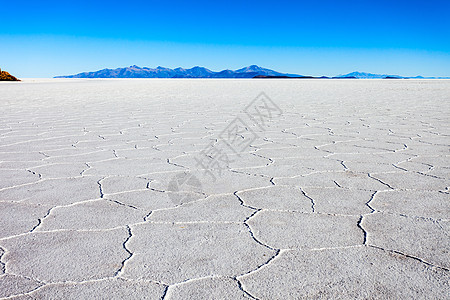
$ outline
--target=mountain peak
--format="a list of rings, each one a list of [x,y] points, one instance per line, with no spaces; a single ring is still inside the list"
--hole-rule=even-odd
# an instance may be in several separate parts
[[[237,70],[235,71],[240,73],[243,72],[254,72],[264,70],[264,69],[256,65],[249,65],[251,66],[245,67]]]
[[[250,66],[246,68],[256,70],[258,69],[262,69],[262,68],[256,65],[250,65]]]

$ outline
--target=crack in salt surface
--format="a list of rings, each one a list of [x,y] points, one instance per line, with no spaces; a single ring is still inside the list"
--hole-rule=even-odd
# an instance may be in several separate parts
[[[14,299],[17,297],[32,295],[35,292],[48,285],[48,284],[45,283],[32,278],[26,278],[28,277],[12,274],[8,274],[17,277],[22,277],[22,278],[36,282],[39,286],[36,287],[24,293],[11,294],[5,297],[2,297],[0,298],[1,300],[6,299]]]
[[[149,217],[153,214],[153,211],[150,211],[144,218],[144,222],[147,222]]]
[[[120,275],[122,272],[124,268],[126,263],[133,255],[133,253],[127,248],[127,244],[133,236],[131,228],[128,224],[126,227],[128,234],[128,235],[127,239],[123,242],[122,246],[124,250],[128,253],[128,257],[123,260],[121,264],[121,266],[118,271],[117,270],[114,276],[116,276],[115,277]]]
[[[379,179],[374,177],[369,173],[368,174],[367,173],[368,177],[373,179],[386,186],[390,189],[394,190],[394,188],[387,183],[386,183]]]
[[[166,162],[170,165],[171,165],[185,169],[189,169],[188,167],[178,164],[174,163],[170,161],[170,158],[167,158]]]
[[[371,195],[370,199],[364,204],[371,210],[371,214],[372,213],[376,211],[370,204],[375,197],[375,196],[378,192],[379,191],[376,191]]]
[[[119,201],[105,198],[103,198],[104,200],[112,202],[118,204],[118,205],[130,208],[137,210],[141,210],[140,209],[132,205],[126,204]]]
[[[339,188],[344,188],[344,187],[340,185],[337,181],[333,180],[333,183]]]
[[[163,293],[163,294],[160,299],[163,300],[166,298],[168,291],[170,286],[168,285],[167,285],[164,290]]]
[[[249,299],[254,299],[256,300],[257,298],[244,289],[244,288],[240,280],[235,277],[232,279],[237,283],[238,287],[243,293],[249,297],[251,298]]]
[[[25,170],[27,171],[33,174],[33,175],[37,175],[40,181],[42,178],[42,174],[36,172],[29,169]]]
[[[392,164],[392,166],[403,171],[406,171],[407,173],[408,170],[398,166],[396,164]]]
[[[261,211],[262,211],[262,209],[258,209],[258,210],[251,214],[250,216],[245,219],[243,223],[247,228],[250,234],[250,235],[255,242],[273,251],[279,251],[279,249],[274,248],[262,242],[256,238],[252,230],[250,225],[247,222],[258,213]]]
[[[101,182],[107,177],[103,177],[97,181],[98,187],[99,187],[100,197],[101,198],[103,199],[104,197],[103,189],[102,184]]]
[[[47,282],[40,281],[35,279],[20,275],[9,273],[8,274],[30,280],[37,282],[37,283],[41,285],[27,292],[14,294],[0,299],[15,299],[16,297],[27,296],[31,296],[38,291],[43,288],[48,287],[62,285],[70,285],[75,286],[88,283],[96,283],[111,280],[119,280],[127,282],[136,282],[138,283],[143,282],[148,283],[152,283],[163,286],[167,287],[167,284],[152,280],[148,280],[140,279],[138,280],[134,279],[130,279],[122,277],[107,277],[96,279],[77,281],[73,281],[69,280],[65,281]]]
[[[363,232],[364,239],[363,237],[363,245],[366,245],[367,243],[367,231],[362,227],[363,215],[361,215],[360,218],[357,223],[357,227]]]
[[[235,191],[234,194],[239,201],[241,206],[251,209],[256,210],[245,219],[243,223],[247,228],[249,232],[252,239],[257,243],[262,246],[267,248],[275,253],[264,263],[258,266],[254,269],[233,278],[238,284],[239,289],[247,295],[253,299],[257,299],[246,290],[245,290],[242,284],[238,278],[256,271],[269,264],[279,255],[281,251],[280,249],[276,249],[268,245],[263,243],[256,238],[250,226],[247,222],[258,213],[263,209],[258,209],[245,204],[243,200],[236,194],[240,191]]]
[[[30,233],[34,232],[38,227],[42,224],[43,220],[49,216],[51,212],[56,206],[51,208],[47,211],[47,212],[43,217],[38,219],[38,224],[32,228],[29,232]]]
[[[84,172],[90,169],[91,169],[91,167],[88,163],[84,163],[87,167],[87,168],[82,170],[80,173],[81,176],[83,176]]]
[[[56,233],[59,232],[102,232],[113,231],[118,229],[122,229],[125,227],[121,226],[117,226],[115,227],[99,229],[61,229],[47,230],[43,230],[31,232],[26,232],[15,235],[0,238],[0,241],[3,241],[12,239],[29,235],[34,234]],[[132,224],[133,226],[136,225],[144,224],[144,222],[140,222]]]
[[[232,194],[239,200],[240,205],[242,206],[256,211],[251,214],[251,215],[244,220],[244,223],[249,219],[257,212],[261,210],[260,208],[253,207],[246,204],[245,203],[241,197],[237,194],[241,191],[236,191]]]
[[[307,194],[301,187],[300,190],[304,196],[310,200],[311,202],[311,208],[313,213],[315,213],[315,203],[313,198],[307,195]]]
[[[4,248],[0,247],[0,250],[2,250],[2,254],[0,256],[0,270],[3,272],[1,273],[6,273],[6,263],[2,261],[3,256],[5,255],[6,251]]]
[[[263,158],[269,160],[269,162],[264,166],[268,166],[274,164],[275,161],[272,158],[265,156],[255,153],[250,153],[251,155],[255,155],[254,156]]]
[[[418,257],[412,255],[406,254],[402,252],[396,250],[388,249],[373,245],[367,244],[366,246],[381,250],[388,252],[394,253],[405,257],[413,259],[422,263],[430,267],[440,269],[446,271],[450,271],[448,268],[433,264],[422,259]]]
[[[254,296],[249,292],[247,291],[240,280],[242,278],[250,275],[259,271],[263,268],[266,267],[276,259],[284,250],[278,249],[277,249],[272,257],[271,257],[264,263],[258,266],[258,267],[243,274],[236,276],[233,278],[237,283],[240,290],[253,299],[258,299],[258,298]]]

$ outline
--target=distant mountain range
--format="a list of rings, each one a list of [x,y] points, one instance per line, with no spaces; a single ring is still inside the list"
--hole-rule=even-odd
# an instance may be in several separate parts
[[[363,72],[350,72],[352,73],[338,75],[336,78],[349,78],[368,79],[375,79],[394,78],[405,78],[403,77],[398,75],[378,74],[369,73]]]
[[[424,77],[420,76],[412,77],[406,77],[397,75],[377,74],[358,72],[354,72],[333,77],[322,76],[318,77],[307,76],[295,74],[282,73],[269,69],[264,68],[254,65],[235,70],[224,70],[217,72],[208,69],[204,67],[197,66],[189,69],[179,68],[172,69],[163,67],[151,68],[133,65],[129,67],[112,69],[104,69],[92,72],[85,72],[73,75],[57,76],[54,78],[297,78],[301,79],[316,78],[368,79],[404,79],[408,78],[435,79],[448,79],[449,77]]]
[[[189,69],[179,68],[173,69],[162,67],[153,68],[141,67],[134,65],[129,67],[113,69],[105,69],[93,72],[85,72],[74,75],[62,76],[57,76],[54,78],[252,78],[256,76],[278,76],[299,77],[303,77],[305,76],[294,74],[286,74],[267,69],[254,65],[236,70],[224,70],[217,72],[212,71],[206,68],[197,66]]]
[[[361,72],[352,72],[347,74],[341,75],[332,78],[347,78],[368,79],[449,79],[450,77],[422,77],[424,76],[407,77],[398,75],[378,74],[369,73]]]

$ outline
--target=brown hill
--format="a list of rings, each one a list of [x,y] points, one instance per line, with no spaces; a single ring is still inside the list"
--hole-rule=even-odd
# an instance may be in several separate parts
[[[0,81],[20,81],[19,79],[11,75],[7,72],[5,71],[1,71],[1,68],[0,71]]]

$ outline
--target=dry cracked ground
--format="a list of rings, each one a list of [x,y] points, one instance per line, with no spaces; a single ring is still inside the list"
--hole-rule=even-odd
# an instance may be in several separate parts
[[[450,81],[435,80],[135,80],[26,80],[21,83],[1,83],[0,91],[0,299],[239,299],[358,298],[448,299],[449,283]],[[243,111],[260,92],[265,92],[283,112],[263,120],[250,119]],[[218,168],[204,167],[197,159],[231,136],[239,145]],[[229,130],[236,120],[245,122],[244,130]]]

